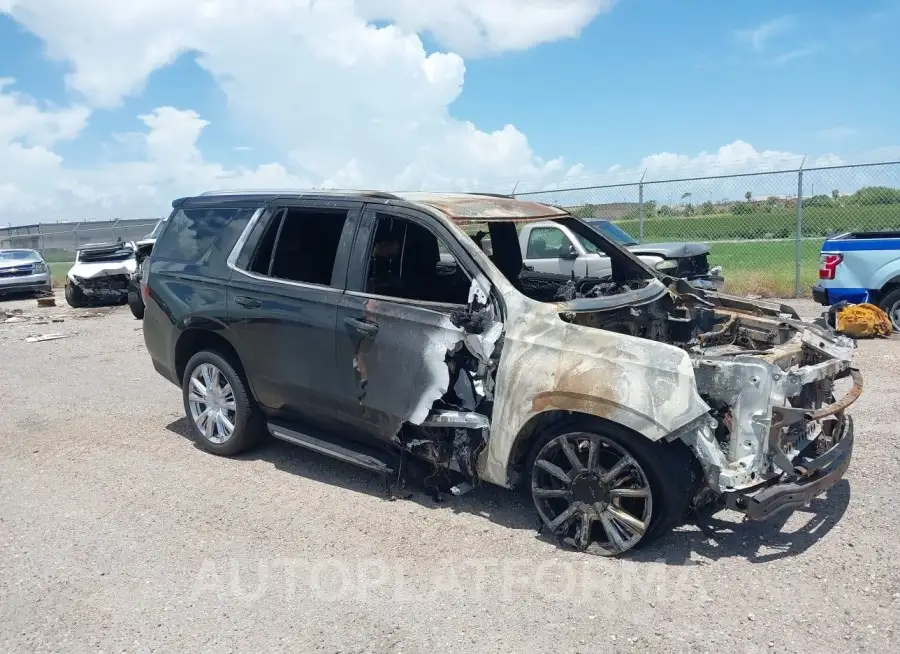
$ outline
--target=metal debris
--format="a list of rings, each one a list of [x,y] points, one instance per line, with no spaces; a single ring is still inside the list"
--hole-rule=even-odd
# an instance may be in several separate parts
[[[5,323],[10,323],[19,322],[24,319],[21,318],[23,311],[20,309],[6,309],[0,308],[0,322]]]
[[[48,341],[61,339],[70,337],[74,334],[51,333],[47,334],[27,337],[24,342],[32,343]]]
[[[463,482],[454,486],[450,489],[451,493],[455,496],[461,496],[466,494],[474,490],[474,486],[468,482]]]

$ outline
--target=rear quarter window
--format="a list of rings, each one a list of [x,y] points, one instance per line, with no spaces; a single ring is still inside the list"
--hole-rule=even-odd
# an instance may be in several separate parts
[[[153,258],[163,258],[184,261],[195,262],[202,258],[217,241],[224,236],[236,239],[248,222],[256,208],[212,207],[182,208],[174,212],[166,222],[167,223],[153,249]]]

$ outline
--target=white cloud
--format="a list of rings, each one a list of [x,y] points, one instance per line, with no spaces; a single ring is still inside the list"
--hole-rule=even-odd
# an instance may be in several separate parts
[[[772,60],[779,65],[783,65],[793,60],[806,57],[816,53],[820,50],[820,47],[816,45],[811,45],[799,48],[798,48],[781,53],[775,56]]]
[[[610,10],[616,0],[459,0],[428,2],[421,0],[357,0],[356,5],[367,19],[387,19],[412,32],[429,32],[439,42],[465,56],[490,52],[526,49],[538,43],[577,36],[581,28],[599,13]]]
[[[795,46],[788,49],[773,47],[772,42],[776,41],[781,37],[796,30],[797,26],[797,18],[791,14],[773,19],[753,28],[740,30],[735,33],[738,40],[746,45],[758,56],[762,57],[776,65],[784,65],[793,60],[803,58],[819,52],[822,48],[820,44],[810,43]]]
[[[763,53],[767,48],[769,41],[776,37],[789,31],[794,27],[796,20],[794,16],[783,16],[766,22],[754,28],[737,31],[738,38],[748,44],[757,52]]]
[[[91,107],[116,107],[124,97],[140,94],[149,75],[189,51],[226,93],[233,118],[241,122],[266,150],[282,150],[283,172],[319,185],[365,185],[408,189],[475,186],[504,175],[539,179],[566,170],[562,159],[543,160],[533,153],[525,136],[511,124],[489,133],[451,116],[447,108],[462,91],[466,64],[457,52],[427,53],[417,32],[430,32],[437,41],[470,53],[492,53],[527,48],[546,41],[574,36],[599,12],[610,7],[611,0],[445,0],[432,3],[385,0],[138,0],[125,3],[115,0],[0,0],[2,8],[45,42],[48,55],[72,67],[66,81]],[[161,109],[140,118],[150,130],[144,142],[130,134],[116,138],[139,148],[142,164],[127,170],[150,173],[152,164],[192,168],[198,179],[181,184],[198,191],[211,172],[195,145],[206,121],[192,112]],[[166,175],[153,170],[153,180],[140,186],[150,189]],[[370,19],[389,19],[393,24],[377,28]]]
[[[6,222],[19,223],[36,220],[76,220],[127,216],[150,217],[162,214],[175,197],[213,188],[270,187],[310,187],[312,180],[291,173],[281,164],[267,164],[254,169],[242,168],[230,169],[205,161],[195,143],[207,124],[195,111],[161,107],[139,118],[145,126],[144,131],[126,135],[123,140],[140,155],[130,160],[85,169],[67,166],[61,156],[48,147],[55,141],[76,136],[76,128],[83,127],[86,114],[84,110],[44,110],[24,96],[0,89],[0,209]]]
[[[543,42],[574,36],[599,12],[609,8],[610,0],[334,0],[81,0],[0,0],[0,6],[45,42],[49,55],[71,66],[67,82],[84,100],[72,107],[47,107],[14,92],[9,80],[0,81],[0,210],[7,221],[160,215],[175,197],[214,188],[311,186],[502,190],[540,188],[559,180],[587,182],[585,166],[534,154],[525,135],[510,124],[489,133],[450,115],[448,108],[462,90],[466,68],[461,54],[479,55],[526,48]],[[139,94],[150,74],[189,51],[226,93],[231,116],[254,134],[253,151],[281,152],[276,161],[255,167],[226,167],[208,160],[197,144],[209,122],[190,107],[159,107],[136,118],[136,132],[108,136],[120,159],[90,167],[71,166],[54,148],[59,142],[77,138],[95,108],[116,106],[124,97]],[[787,151],[761,150],[739,140],[712,152],[689,155],[661,152],[633,165],[617,165],[592,180],[610,183],[653,179],[795,168],[801,157]],[[762,49],[784,26],[775,25],[749,37],[749,44]],[[454,51],[428,53],[417,33],[425,32]],[[393,21],[386,27],[373,27],[371,19]],[[233,148],[244,153],[252,146]]]
[[[61,109],[52,108],[45,110],[28,98],[16,92],[13,88],[15,80],[11,78],[0,78],[0,119],[0,146],[7,145],[15,139],[29,145],[51,146],[57,141],[71,139],[78,135],[85,125],[90,112],[87,108],[78,106]]]

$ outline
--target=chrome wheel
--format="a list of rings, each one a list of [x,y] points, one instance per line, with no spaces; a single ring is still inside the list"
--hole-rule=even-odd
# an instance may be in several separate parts
[[[577,549],[607,556],[619,554],[632,548],[639,543],[649,529],[652,516],[652,491],[647,477],[639,463],[619,444],[599,434],[579,432],[561,435],[549,441],[538,454],[532,470],[532,496],[541,519],[549,530]]]
[[[900,301],[896,301],[891,308],[890,306],[889,316],[893,326],[894,331],[900,332]]]
[[[202,363],[194,369],[190,376],[189,385],[188,402],[192,419],[196,427],[207,441],[216,444],[224,444],[232,437],[236,418],[236,407],[234,393],[224,374],[215,366],[209,363]]]

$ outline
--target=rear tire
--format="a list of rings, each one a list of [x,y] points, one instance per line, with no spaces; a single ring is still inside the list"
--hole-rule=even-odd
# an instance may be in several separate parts
[[[73,308],[84,308],[87,304],[87,300],[83,291],[72,283],[67,281],[65,288],[65,297],[68,304]]]
[[[894,332],[900,332],[900,288],[894,288],[881,298],[878,304],[885,312],[891,320]]]
[[[532,447],[528,460],[529,492],[544,526],[563,542],[577,549],[604,556],[617,556],[650,543],[667,533],[684,519],[700,478],[695,460],[686,446],[680,442],[652,442],[618,425],[594,420],[579,420],[556,428],[538,437]],[[577,470],[571,456],[577,459],[581,469]]]
[[[197,443],[202,448],[217,455],[231,456],[247,450],[256,444],[264,432],[265,426],[263,418],[249,393],[243,378],[228,359],[214,351],[202,351],[197,353],[188,361],[182,382],[184,410]]]

